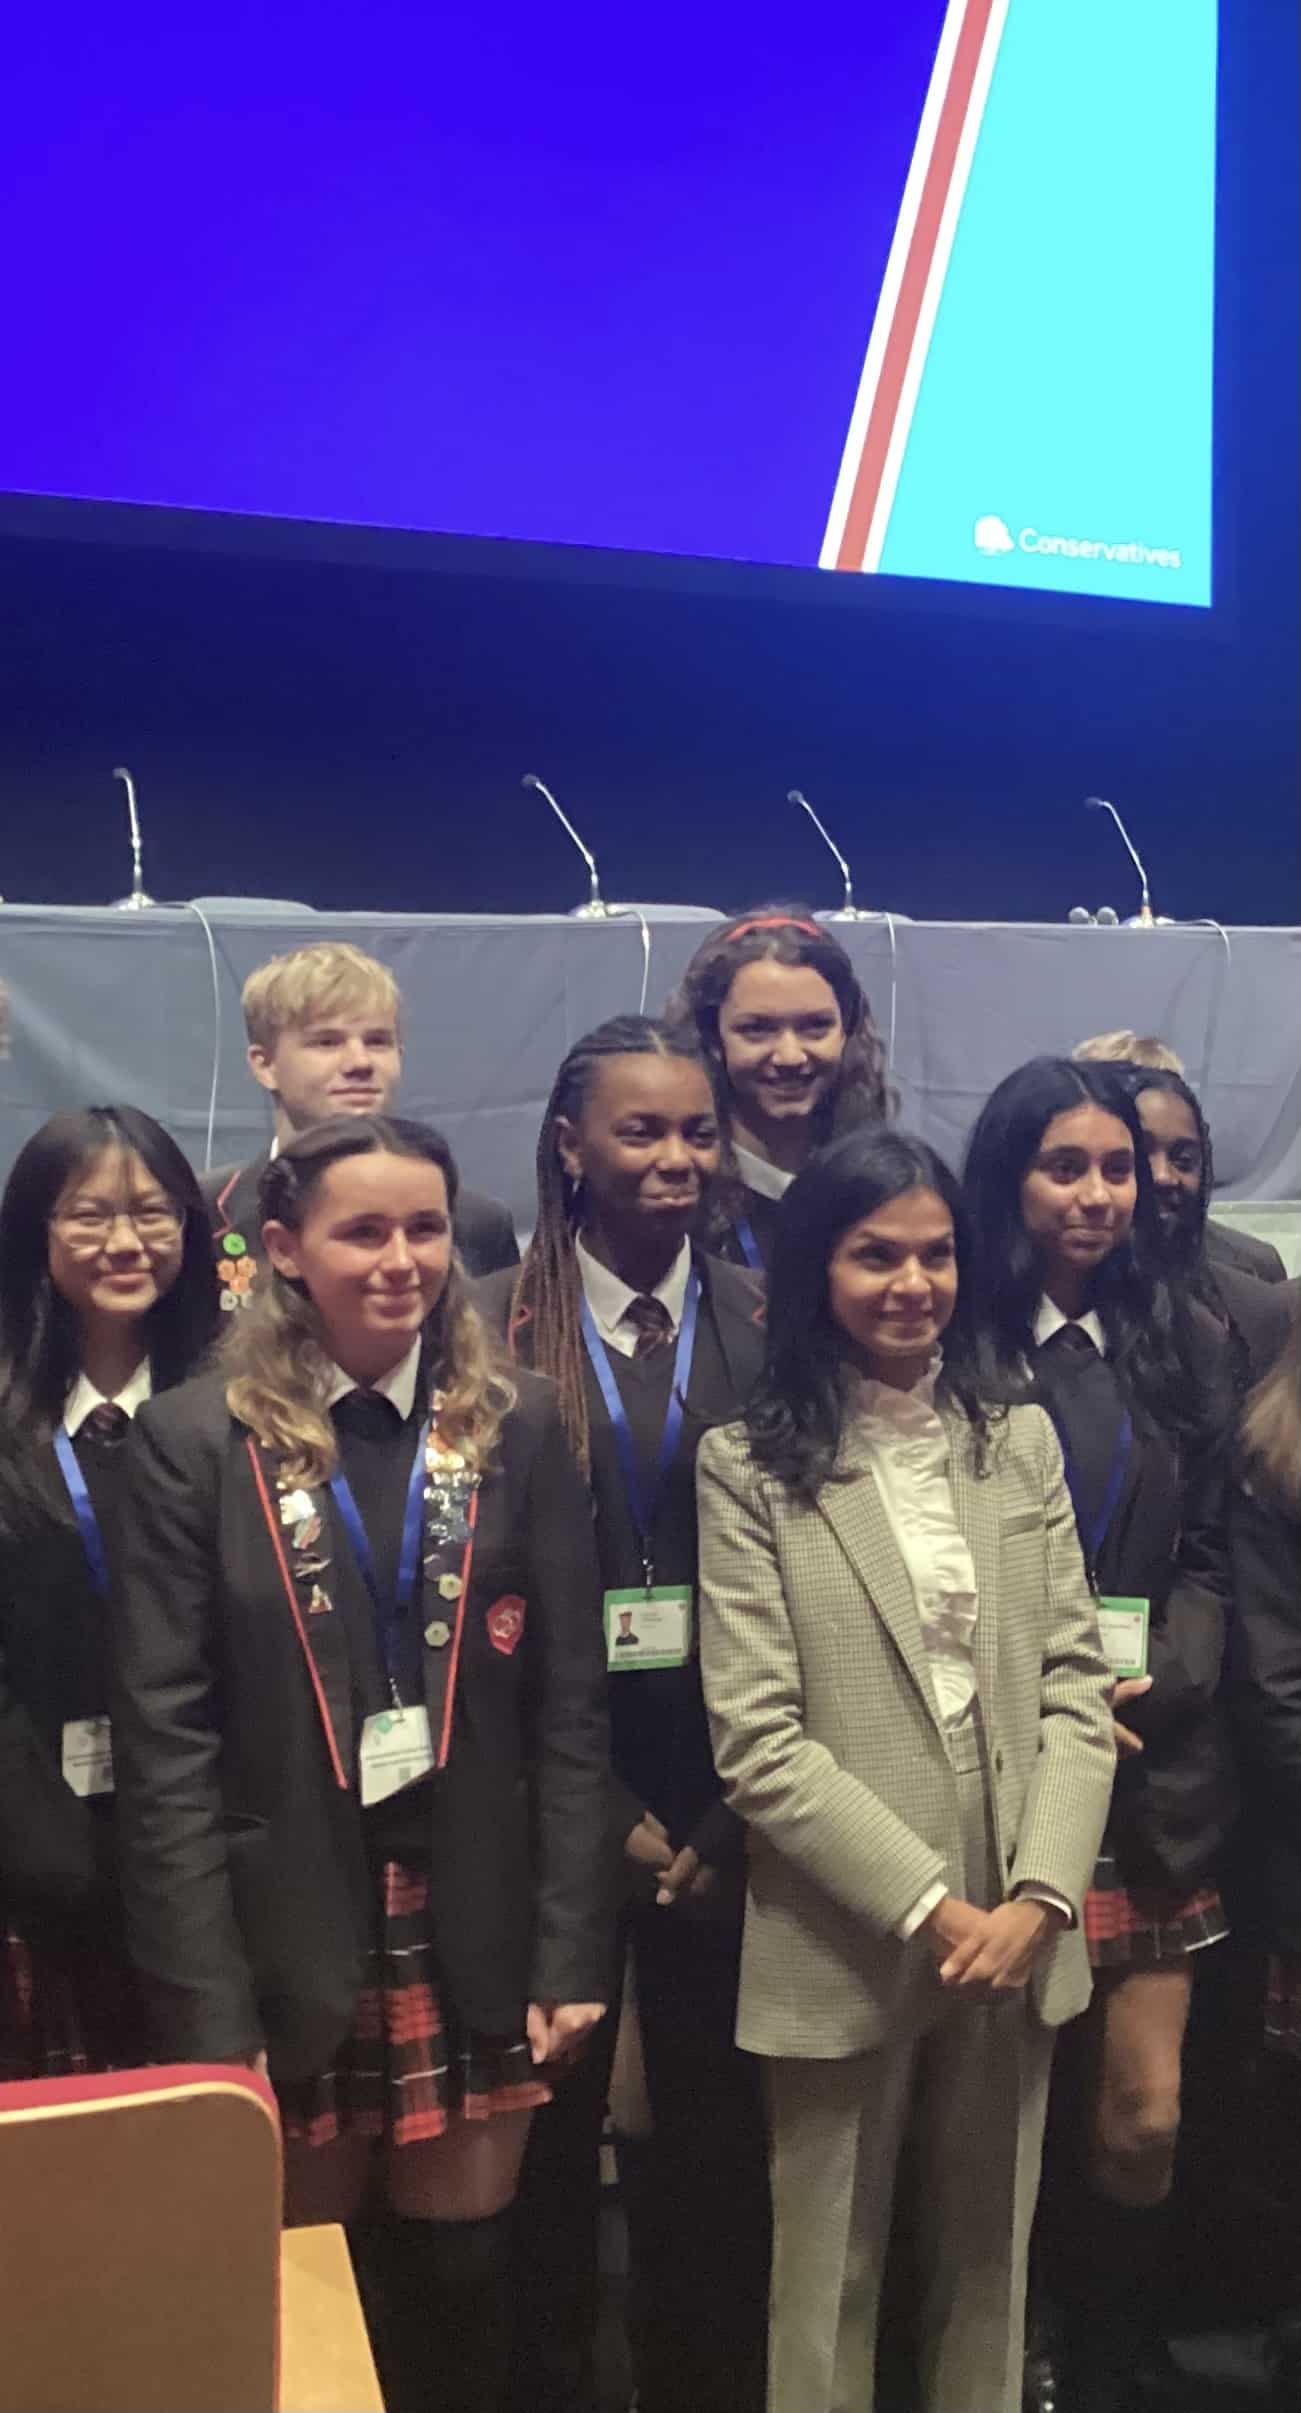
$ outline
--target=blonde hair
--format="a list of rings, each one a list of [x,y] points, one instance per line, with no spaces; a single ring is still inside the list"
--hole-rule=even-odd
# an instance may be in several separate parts
[[[249,1042],[270,1052],[284,1029],[348,1010],[362,1012],[372,1003],[397,1026],[400,1012],[400,994],[394,977],[385,965],[348,943],[318,942],[271,959],[256,968],[243,985],[241,1000]]]
[[[1146,1069],[1166,1071],[1184,1077],[1185,1065],[1174,1050],[1156,1036],[1141,1037],[1130,1030],[1118,1030],[1086,1039],[1076,1045],[1072,1052],[1073,1060],[1129,1063]]]
[[[250,1302],[235,1316],[222,1352],[228,1409],[279,1462],[283,1479],[310,1487],[329,1479],[338,1464],[337,1440],[328,1405],[331,1362],[319,1313],[305,1289],[268,1266]],[[481,1473],[492,1458],[504,1419],[516,1403],[517,1391],[471,1299],[462,1269],[455,1258],[447,1287],[423,1331],[441,1401],[438,1418],[439,1437]],[[352,1154],[382,1153],[426,1159],[444,1172],[450,1203],[455,1204],[456,1170],[445,1140],[432,1130],[373,1117],[345,1117],[323,1124],[290,1144],[267,1168],[259,1190],[263,1217],[299,1229],[313,1192],[331,1166]]]
[[[1240,1443],[1248,1475],[1254,1475],[1293,1517],[1301,1516],[1301,1318],[1294,1308],[1289,1337],[1273,1367],[1248,1395],[1240,1427]]]

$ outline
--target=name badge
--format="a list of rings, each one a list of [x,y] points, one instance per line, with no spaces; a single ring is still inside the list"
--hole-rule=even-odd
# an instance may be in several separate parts
[[[604,1595],[604,1623],[608,1667],[611,1673],[681,1666],[689,1662],[692,1646],[693,1596],[691,1586],[661,1586],[607,1591]]]
[[[402,1705],[368,1716],[363,1725],[359,1759],[360,1798],[363,1807],[372,1806],[413,1784],[433,1771],[435,1763],[427,1708],[422,1705]]]
[[[1117,1680],[1141,1677],[1147,1673],[1150,1604],[1147,1598],[1103,1595],[1096,1600],[1102,1649]]]
[[[114,1780],[110,1720],[106,1717],[66,1721],[62,1729],[62,1775],[69,1788],[82,1799],[114,1792]]]

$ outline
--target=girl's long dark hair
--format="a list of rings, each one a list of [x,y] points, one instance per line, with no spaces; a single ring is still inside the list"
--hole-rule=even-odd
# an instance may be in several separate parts
[[[644,1016],[614,1017],[579,1039],[561,1063],[544,1113],[537,1146],[537,1221],[511,1295],[511,1327],[528,1320],[532,1366],[556,1380],[562,1421],[583,1472],[589,1471],[590,1443],[581,1322],[582,1289],[574,1245],[583,1215],[580,1188],[565,1172],[557,1150],[557,1119],[577,1122],[603,1062],[619,1056],[655,1054],[702,1063],[701,1051],[691,1025],[671,1027]]]
[[[945,1162],[924,1142],[904,1133],[871,1128],[850,1132],[815,1155],[792,1183],[782,1202],[768,1282],[767,1341],[764,1368],[745,1417],[754,1460],[809,1502],[834,1472],[850,1391],[846,1336],[830,1313],[827,1269],[838,1242],[849,1228],[910,1189],[930,1190],[945,1205],[953,1220],[958,1278],[958,1306],[942,1340],[943,1365],[936,1395],[961,1410],[976,1431],[978,1467],[986,1461],[990,1421],[1000,1413],[998,1387],[980,1382],[966,1308],[971,1243],[959,1184]]]
[[[1166,1067],[1142,1065],[1132,1059],[1110,1063],[1109,1070],[1125,1093],[1136,1102],[1147,1091],[1156,1091],[1179,1098],[1192,1114],[1199,1141],[1201,1160],[1197,1215],[1185,1239],[1181,1233],[1173,1245],[1162,1235],[1166,1268],[1171,1281],[1185,1283],[1191,1295],[1206,1308],[1228,1335],[1233,1381],[1238,1392],[1244,1395],[1252,1382],[1249,1349],[1222,1291],[1214,1266],[1205,1250],[1205,1236],[1214,1184],[1214,1174],[1211,1133],[1197,1094],[1182,1075]]]
[[[740,970],[763,960],[818,972],[835,994],[846,1037],[837,1082],[815,1118],[814,1140],[821,1145],[851,1129],[886,1121],[897,1109],[897,1096],[889,1084],[886,1050],[866,996],[844,948],[803,903],[779,902],[750,907],[707,935],[666,1005],[666,1021],[676,1027],[688,1024],[695,1032],[713,1081],[723,1140],[722,1170],[712,1203],[716,1223],[725,1223],[740,1212],[740,1185],[732,1153],[730,1085],[726,1074],[719,1021],[721,1009]]]
[[[1111,1360],[1137,1419],[1171,1439],[1201,1446],[1222,1429],[1225,1401],[1208,1398],[1197,1354],[1188,1290],[1168,1276],[1142,1130],[1131,1095],[1114,1064],[1043,1056],[1021,1066],[997,1085],[982,1109],[968,1142],[963,1181],[974,1251],[971,1309],[978,1335],[979,1356],[991,1380],[1027,1394],[1033,1387],[1034,1322],[1044,1287],[1042,1256],[1024,1223],[1021,1187],[1052,1119],[1093,1104],[1120,1121],[1129,1136],[1135,1159],[1137,1197],[1132,1229],[1094,1272],[1089,1302],[1100,1318]]]
[[[12,1529],[39,1513],[63,1513],[65,1503],[44,1484],[39,1448],[56,1430],[80,1364],[76,1314],[56,1288],[49,1270],[49,1223],[67,1182],[108,1148],[119,1147],[136,1155],[184,1216],[181,1265],[176,1280],[142,1320],[154,1391],[164,1390],[196,1371],[215,1336],[219,1308],[209,1221],[194,1173],[178,1146],[160,1124],[134,1106],[112,1105],[60,1112],[48,1120],[19,1151],[0,1202],[0,1523]]]

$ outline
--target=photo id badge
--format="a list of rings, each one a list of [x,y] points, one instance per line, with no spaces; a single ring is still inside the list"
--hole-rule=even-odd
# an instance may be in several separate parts
[[[1119,1680],[1141,1677],[1147,1673],[1150,1604],[1146,1598],[1101,1595],[1096,1602],[1103,1650],[1114,1677]]]
[[[607,1591],[604,1595],[604,1622],[608,1666],[610,1673],[683,1666],[691,1656],[693,1596],[691,1586],[662,1586]]]
[[[364,1722],[359,1759],[360,1798],[363,1807],[374,1806],[432,1772],[435,1764],[427,1708],[422,1705],[405,1705],[369,1715]]]
[[[107,1717],[66,1721],[62,1729],[62,1775],[69,1788],[82,1799],[114,1792],[114,1781],[110,1722]]]

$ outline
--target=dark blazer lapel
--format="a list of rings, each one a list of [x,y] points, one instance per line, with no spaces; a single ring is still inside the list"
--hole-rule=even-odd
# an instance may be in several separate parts
[[[956,1520],[970,1548],[975,1572],[978,1604],[973,1650],[977,1690],[988,1715],[994,1702],[998,1660],[998,1606],[1001,1576],[1001,1553],[998,1506],[998,1485],[992,1474],[982,1481],[975,1472],[972,1432],[965,1418],[948,1414],[943,1418],[949,1441],[951,1484]]]
[[[345,1621],[337,1597],[345,1583],[365,1588],[333,1513],[326,1488],[278,1490],[275,1460],[249,1437],[246,1444],[257,1490],[259,1514],[274,1565],[274,1585],[279,1609],[292,1621],[314,1690],[337,1784],[345,1789],[350,1785],[354,1751],[351,1670]],[[286,1518],[285,1508],[301,1511]]]
[[[712,1421],[720,1415],[730,1419],[745,1402],[762,1366],[766,1303],[758,1292],[749,1296],[749,1284],[743,1286],[730,1266],[720,1269],[720,1261],[693,1249],[693,1264],[701,1282],[702,1307],[711,1313],[728,1376],[730,1400],[715,1408],[711,1402],[696,1397],[694,1385],[688,1387],[691,1403]]]
[[[834,1479],[822,1487],[817,1507],[831,1526],[854,1571],[892,1637],[937,1726],[941,1723],[912,1583],[898,1549],[867,1455],[850,1435],[843,1441]]]
[[[258,1193],[261,1176],[269,1160],[269,1151],[265,1151],[241,1169],[216,1202],[223,1218],[221,1229],[239,1232],[247,1239],[250,1252],[261,1258],[261,1221],[258,1202]]]

